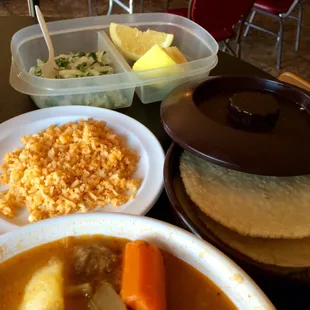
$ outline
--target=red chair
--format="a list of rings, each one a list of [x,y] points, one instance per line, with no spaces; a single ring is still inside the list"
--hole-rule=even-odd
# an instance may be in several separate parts
[[[299,47],[300,36],[302,20],[303,6],[306,0],[256,0],[249,21],[244,23],[248,26],[247,27],[244,33],[244,36],[247,36],[250,27],[260,30],[277,37],[278,48],[277,63],[277,68],[280,69],[281,64],[282,52],[284,29],[284,25],[283,23],[285,18],[291,18],[297,20],[297,29],[295,46],[295,50],[298,51]],[[278,33],[275,33],[262,27],[253,24],[254,16],[255,18],[256,13],[259,13],[277,18],[280,24],[280,28]],[[298,12],[297,17],[293,16],[292,11],[298,6]]]
[[[235,54],[227,43],[228,40],[232,38],[236,29],[237,28],[236,39],[237,46],[236,53],[239,58],[240,54],[240,35],[245,20],[253,5],[253,0],[189,0],[189,8],[167,10],[166,12],[190,18],[192,20],[207,30],[218,42],[222,41],[231,53],[235,55]],[[238,24],[238,27],[234,26]]]

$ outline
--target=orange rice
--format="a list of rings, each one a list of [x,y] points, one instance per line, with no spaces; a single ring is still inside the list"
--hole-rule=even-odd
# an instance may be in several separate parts
[[[60,126],[52,126],[36,134],[26,136],[21,139],[23,147],[5,155],[1,168],[0,183],[8,186],[8,190],[1,192],[0,201],[0,213],[9,217],[13,217],[19,207],[27,207],[29,214],[29,221],[32,222],[51,217],[78,212],[90,212],[96,207],[103,207],[110,203],[114,206],[118,206],[135,197],[141,183],[141,180],[133,176],[137,168],[139,156],[126,146],[122,138],[118,136],[101,121],[89,120],[80,120],[76,123],[71,122]]]

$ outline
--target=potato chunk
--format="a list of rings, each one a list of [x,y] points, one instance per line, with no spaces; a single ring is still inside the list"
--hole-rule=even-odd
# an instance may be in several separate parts
[[[22,301],[19,307],[19,310],[64,310],[63,289],[63,264],[59,260],[55,258],[51,258],[47,264],[35,272],[25,288],[24,296]]]

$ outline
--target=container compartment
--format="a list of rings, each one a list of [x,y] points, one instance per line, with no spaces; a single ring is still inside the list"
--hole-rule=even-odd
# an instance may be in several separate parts
[[[131,105],[133,98],[135,88],[129,76],[125,73],[131,70],[127,63],[107,37],[105,33],[92,29],[79,30],[72,32],[67,32],[51,33],[51,37],[55,48],[55,55],[82,52],[87,53],[105,49],[111,61],[110,63],[114,70],[114,74],[104,76],[73,79],[46,79],[34,76],[28,73],[30,68],[35,64],[38,58],[44,60],[48,58],[48,53],[46,45],[42,35],[28,38],[22,42],[17,49],[16,59],[13,58],[13,64],[15,71],[22,72],[23,79],[22,83],[12,76],[11,83],[14,88],[19,88],[21,83],[26,86],[26,90],[38,107],[42,108],[54,106],[69,105],[88,105],[114,109],[127,107]],[[123,84],[123,89],[118,86]]]
[[[47,79],[34,76],[29,73],[29,68],[35,64],[37,59],[47,59],[48,53],[41,31],[38,25],[27,27],[17,32],[12,38],[11,49],[13,58],[10,77],[11,85],[20,92],[30,95],[39,107],[74,104],[92,105],[113,108],[127,107],[131,105],[135,89],[142,102],[147,103],[160,101],[175,87],[186,82],[207,77],[210,71],[217,63],[218,44],[211,35],[202,28],[188,19],[175,15],[160,13],[153,13],[149,14],[117,15],[81,18],[47,23],[55,48],[55,55],[66,54],[72,52],[92,52],[102,49],[106,50],[110,58],[115,74],[103,76],[69,79]],[[121,23],[137,27],[142,30],[150,29],[172,33],[175,37],[173,45],[178,47],[189,61],[188,63],[164,68],[139,72],[132,72],[131,67],[132,63],[126,61],[117,50],[109,37],[109,26],[111,22]]]
[[[154,102],[161,101],[174,89],[179,86],[188,82],[197,81],[202,81],[206,79],[209,75],[211,69],[205,69],[207,70],[202,69],[199,74],[198,72],[193,76],[187,76],[185,77],[180,74],[180,77],[174,79],[173,81],[169,80],[166,82],[161,82],[136,88],[136,92],[142,102],[146,104]],[[217,57],[213,63],[213,67],[215,67],[217,63]]]
[[[140,99],[144,103],[150,103],[163,100],[169,92],[178,86],[186,82],[200,80],[209,76],[210,72],[217,64],[217,58],[218,44],[214,39],[207,31],[191,21],[182,17],[170,14],[147,14],[150,18],[142,18],[143,14],[138,14],[137,23],[131,19],[127,21],[124,19],[122,23],[132,27],[137,27],[140,31],[152,30],[174,34],[174,39],[172,45],[178,47],[187,59],[189,63],[169,67],[132,73],[138,78],[136,92]],[[131,68],[134,63],[133,61],[126,59]],[[158,21],[151,17],[158,17]],[[106,27],[105,31],[108,35],[108,30]]]
[[[134,87],[129,88],[111,90],[109,91],[95,92],[83,94],[78,94],[55,96],[31,96],[36,105],[41,108],[54,106],[71,105],[86,105],[113,109],[124,108],[130,106],[132,102],[134,93]],[[121,55],[107,37],[104,32],[85,31],[85,34],[83,31],[83,36],[87,37],[86,41],[89,41],[89,46],[86,46],[87,50],[83,50],[83,52],[89,52],[101,50],[105,50],[109,56],[113,68],[115,73],[120,73],[131,70],[126,62]],[[65,51],[61,53],[67,54],[71,52],[68,44],[65,45],[66,40],[64,40],[64,36],[61,36],[59,42],[60,49]],[[79,32],[69,34],[73,42],[77,42],[77,40],[81,39],[81,32]],[[120,83],[125,82],[126,79],[121,73],[118,78]],[[80,50],[77,46],[73,52],[77,52]],[[94,46],[94,41],[97,41],[97,45]],[[85,83],[83,79],[79,81]],[[108,77],[110,76],[103,76],[103,78]]]
[[[128,89],[116,90],[97,92],[81,94],[77,94],[54,96],[31,96],[32,99],[39,108],[43,108],[56,106],[77,105],[85,105],[110,109],[115,109],[124,108],[130,106],[132,102],[134,93],[134,89],[130,88]]]

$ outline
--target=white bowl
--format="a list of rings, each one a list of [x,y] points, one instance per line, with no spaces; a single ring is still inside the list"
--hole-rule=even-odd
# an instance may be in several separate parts
[[[50,219],[38,222],[21,228],[9,233],[0,236],[0,263],[20,253],[37,246],[68,236],[76,236],[88,234],[100,234],[131,239],[142,239],[150,242],[182,259],[199,270],[215,283],[232,301],[236,305],[238,309],[276,309],[260,289],[247,274],[232,261],[222,253],[211,245],[203,241],[194,235],[172,225],[149,218],[122,214],[107,214],[78,214]]]

